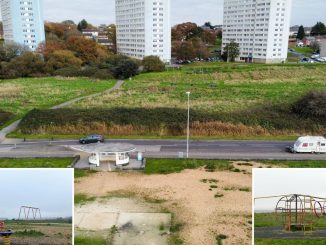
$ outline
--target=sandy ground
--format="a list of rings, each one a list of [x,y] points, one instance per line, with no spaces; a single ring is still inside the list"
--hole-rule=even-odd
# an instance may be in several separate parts
[[[154,198],[167,200],[161,205],[175,213],[177,221],[184,224],[181,235],[187,244],[194,245],[215,245],[216,241],[215,236],[222,233],[228,237],[222,244],[251,244],[251,192],[239,191],[239,188],[251,188],[251,170],[252,166],[242,166],[234,163],[236,167],[245,172],[236,173],[227,171],[213,172],[207,172],[202,169],[196,170],[187,170],[180,173],[165,175],[145,175],[141,173],[109,173],[101,172],[85,178],[80,179],[75,185],[75,192],[86,194],[92,196],[104,196],[110,192],[121,191],[127,191]],[[202,179],[213,179],[219,181],[216,183],[202,183]],[[222,194],[225,196],[216,198],[214,197],[216,193]],[[217,185],[217,188],[210,189],[210,185]],[[253,163],[254,167],[259,167],[259,164]],[[229,191],[223,190],[226,188],[233,189]]]

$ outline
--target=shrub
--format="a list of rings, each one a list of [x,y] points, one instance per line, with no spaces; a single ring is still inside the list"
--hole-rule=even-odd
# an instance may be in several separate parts
[[[58,76],[69,77],[75,77],[80,75],[80,69],[76,67],[65,67],[67,68],[63,68],[55,71],[54,74],[54,75]]]
[[[109,70],[105,69],[99,69],[98,71],[97,69],[97,73],[96,71],[94,75],[93,73],[93,77],[99,79],[104,80],[108,79],[112,79],[114,78],[112,74]]]
[[[144,71],[147,72],[161,72],[165,70],[165,66],[163,62],[162,62],[158,56],[147,56],[146,58],[145,56],[142,62],[142,63],[144,67]]]
[[[12,59],[24,54],[25,53],[29,51],[27,47],[23,45],[15,43],[2,43],[4,44],[0,45],[0,61],[10,62]]]
[[[27,52],[22,55],[13,59],[10,63],[8,63],[7,69],[7,74],[11,74],[15,77],[28,77],[39,76],[43,74],[45,69],[45,64],[41,56],[38,54],[30,52]]]
[[[301,98],[293,104],[292,108],[293,112],[299,115],[299,116],[307,118],[324,119],[326,118],[326,90],[324,91],[313,91],[308,93]]]
[[[138,70],[139,68],[137,64],[133,60],[129,59],[122,59],[124,60],[119,61],[117,65],[112,68],[112,72],[115,78],[120,79],[124,79],[129,78],[138,74]]]
[[[46,66],[48,72],[52,73],[56,70],[61,69],[67,67],[79,67],[82,65],[83,61],[75,56],[74,53],[68,50],[58,50],[49,55],[48,60]]]

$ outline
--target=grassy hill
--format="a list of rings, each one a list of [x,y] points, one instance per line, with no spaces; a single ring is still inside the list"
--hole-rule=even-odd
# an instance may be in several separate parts
[[[291,138],[301,134],[325,134],[326,123],[309,118],[301,118],[291,111],[291,104],[310,90],[326,90],[326,70],[324,65],[303,65],[299,64],[277,65],[226,63],[196,63],[184,67],[180,70],[142,74],[130,80],[126,81],[121,90],[106,94],[96,99],[86,99],[73,104],[67,108],[55,112],[44,110],[33,111],[25,117],[20,130],[20,134],[39,135],[47,134],[64,135],[78,135],[95,132],[109,135],[113,137],[180,137],[184,135],[186,130],[187,100],[186,91],[191,91],[191,131],[192,137],[203,138]]]
[[[34,108],[47,108],[81,96],[103,91],[113,86],[115,82],[113,81],[90,81],[89,79],[75,78],[60,78],[50,77],[48,78],[25,78],[9,80],[4,80],[0,81],[0,128],[4,126],[8,121],[12,121],[21,117]]]

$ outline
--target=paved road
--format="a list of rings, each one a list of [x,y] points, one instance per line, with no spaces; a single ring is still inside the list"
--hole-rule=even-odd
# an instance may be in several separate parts
[[[326,154],[293,154],[285,152],[286,147],[293,144],[293,142],[275,141],[190,141],[190,157],[197,158],[228,159],[255,160],[326,160]],[[70,149],[70,147],[79,143],[75,140],[63,140],[61,141],[45,141],[23,142],[15,145],[11,144],[0,144],[0,157],[26,157],[57,156],[71,156],[79,153]],[[114,143],[126,143],[135,145],[137,150],[143,152],[146,157],[165,157],[169,158],[178,157],[180,152],[186,153],[186,142],[178,140],[108,140],[105,144]]]
[[[70,100],[58,105],[52,107],[49,109],[57,109],[62,108],[66,106],[84,99],[86,99],[99,96],[105,93],[108,93],[118,89],[122,86],[124,82],[123,80],[119,80],[113,87],[107,90],[93,94],[80,97]],[[6,135],[9,134],[17,129],[19,124],[21,120],[17,120],[5,128],[1,130],[0,131],[0,143],[6,140]]]

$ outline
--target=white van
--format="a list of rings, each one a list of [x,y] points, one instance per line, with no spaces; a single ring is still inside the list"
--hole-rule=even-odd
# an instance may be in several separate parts
[[[324,137],[320,136],[306,136],[298,138],[293,147],[289,147],[289,151],[293,153],[326,153],[326,140]]]

